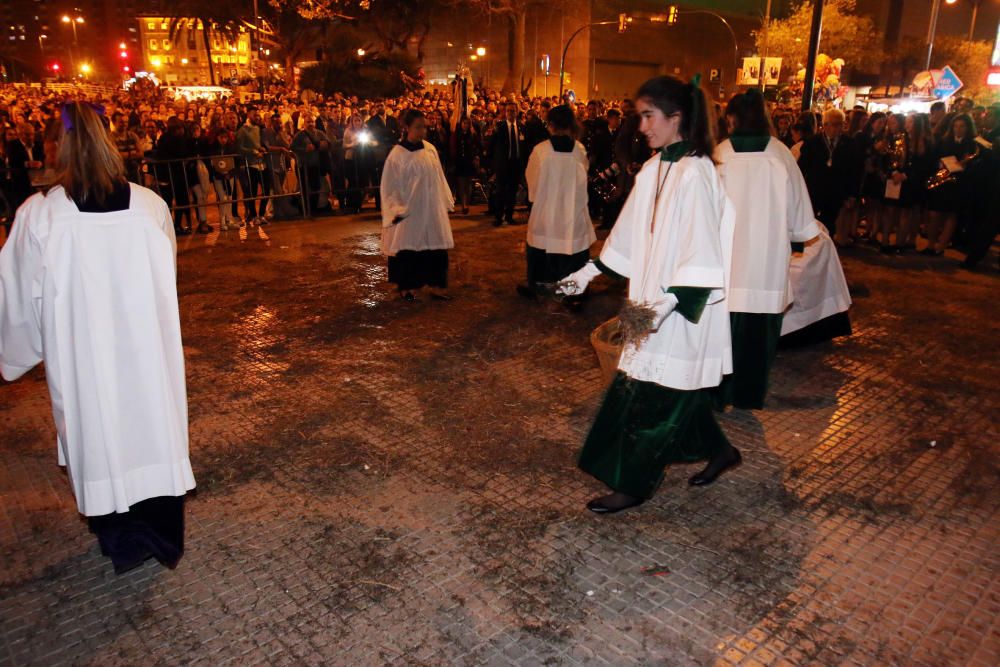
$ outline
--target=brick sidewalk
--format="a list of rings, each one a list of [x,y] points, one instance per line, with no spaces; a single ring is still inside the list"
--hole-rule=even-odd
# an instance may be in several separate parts
[[[587,335],[621,303],[620,287],[600,288],[581,315],[519,300],[512,289],[523,273],[523,227],[495,230],[485,224],[459,224],[452,261],[455,302],[405,304],[391,297],[370,218],[300,223],[184,240],[178,265],[191,411],[191,450],[199,491],[188,500],[188,552],[176,572],[151,563],[117,578],[79,517],[56,459],[43,373],[0,388],[0,664],[519,664],[723,664],[1000,665],[1000,468],[998,450],[996,272],[960,272],[950,260],[881,257],[867,250],[850,251],[843,263],[855,293],[855,336],[841,343],[780,354],[766,411],[728,413],[720,420],[747,462],[706,490],[685,486],[693,467],[672,468],[658,496],[636,511],[613,517],[592,517],[582,505],[603,488],[575,469],[574,458],[603,389]]]

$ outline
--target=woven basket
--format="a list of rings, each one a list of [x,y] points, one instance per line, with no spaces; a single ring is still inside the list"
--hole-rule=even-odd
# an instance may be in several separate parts
[[[602,372],[602,377],[605,383],[611,383],[618,371],[618,364],[623,348],[622,335],[619,318],[615,317],[605,322],[599,326],[591,333],[590,340],[595,350]]]

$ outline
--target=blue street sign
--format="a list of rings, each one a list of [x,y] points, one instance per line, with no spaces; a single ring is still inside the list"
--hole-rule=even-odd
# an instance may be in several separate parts
[[[963,86],[962,82],[950,66],[946,65],[941,71],[940,75],[935,82],[934,92],[935,96],[941,99],[946,99],[956,93]]]

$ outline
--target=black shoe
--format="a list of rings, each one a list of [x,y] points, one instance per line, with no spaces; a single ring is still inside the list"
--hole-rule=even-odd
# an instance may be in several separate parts
[[[531,300],[537,300],[537,294],[534,288],[527,285],[523,285],[519,284],[516,288],[517,294],[524,298]]]
[[[938,257],[944,254],[943,250],[936,250],[931,247],[928,247],[918,253],[924,256],[934,257]]]
[[[895,247],[890,245],[884,245],[884,244],[880,246],[879,251],[882,254],[889,255],[893,255],[898,253]]]
[[[175,236],[184,236],[193,234],[191,228],[175,228]]]
[[[503,226],[504,222],[500,219],[496,219],[495,221],[494,219],[493,226],[495,227],[499,227]]]
[[[578,313],[582,311],[586,300],[586,294],[579,295],[575,295],[567,296],[562,299],[562,305],[571,312]]]
[[[716,460],[712,460],[702,471],[689,478],[689,484],[693,486],[705,486],[714,482],[726,470],[739,466],[742,462],[742,458],[740,453],[735,447],[731,447],[730,452]]]
[[[599,514],[613,514],[642,504],[645,499],[631,496],[620,492],[616,492],[611,494],[594,499],[588,502],[586,506],[589,511]]]

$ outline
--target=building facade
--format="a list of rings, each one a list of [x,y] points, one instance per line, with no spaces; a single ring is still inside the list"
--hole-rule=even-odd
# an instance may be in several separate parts
[[[194,20],[178,25],[174,35],[170,31],[171,19],[161,16],[142,16],[137,19],[142,69],[154,73],[162,82],[172,85],[208,85],[212,82],[208,67],[214,68],[216,84],[229,85],[235,81],[249,78],[253,75],[254,62],[249,31],[242,25],[234,41],[214,31],[210,31],[211,59],[205,45],[202,22]]]

